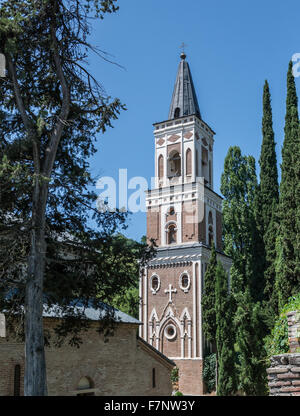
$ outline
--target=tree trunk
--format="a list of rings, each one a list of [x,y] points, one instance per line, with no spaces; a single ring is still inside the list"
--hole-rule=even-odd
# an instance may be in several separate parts
[[[30,255],[28,262],[28,272],[25,299],[25,363],[24,392],[25,396],[47,396],[46,366],[44,344],[43,319],[43,283],[45,263],[46,244],[45,239],[45,211],[48,189],[47,184],[39,184],[37,178],[34,186],[32,218],[31,243]]]

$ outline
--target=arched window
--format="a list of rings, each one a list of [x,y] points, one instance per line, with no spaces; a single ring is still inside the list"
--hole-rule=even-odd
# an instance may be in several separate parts
[[[182,285],[183,288],[187,288],[189,284],[189,278],[186,274],[184,275],[183,275],[181,279]]]
[[[155,388],[156,386],[156,372],[154,367],[152,370],[152,388]]]
[[[178,152],[179,151],[175,151],[171,153],[169,157],[168,170],[168,176],[171,177],[177,176],[181,176],[181,158]]]
[[[209,240],[209,244],[211,247],[214,240],[214,238],[213,227],[211,226],[209,226],[209,235],[208,233]]]
[[[180,108],[178,107],[176,108],[175,109],[174,114],[174,118],[176,118],[180,117]]]
[[[156,291],[157,291],[159,285],[159,281],[157,276],[154,276],[152,280],[152,289]]]
[[[14,396],[20,396],[20,392],[21,378],[21,367],[18,363],[14,368]]]
[[[209,224],[208,231],[208,241],[210,246],[211,246],[214,240],[213,223],[213,218],[212,211],[209,211],[208,218],[208,226]]]
[[[168,244],[173,244],[177,242],[177,231],[176,224],[173,224],[173,223],[169,225],[167,229],[167,240]]]
[[[187,149],[186,154],[186,175],[191,175],[192,173],[192,154],[191,149]]]
[[[77,388],[78,391],[77,396],[93,396],[95,395],[94,391],[87,391],[94,388],[94,384],[90,378],[86,377],[82,377],[79,382]],[[83,392],[80,392],[81,391]]]
[[[164,162],[163,157],[161,154],[158,159],[158,176],[160,180],[164,175]]]

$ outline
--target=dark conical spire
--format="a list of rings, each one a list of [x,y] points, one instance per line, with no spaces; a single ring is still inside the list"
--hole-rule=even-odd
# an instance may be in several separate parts
[[[191,74],[188,63],[185,60],[186,56],[184,52],[181,55],[181,60],[179,64],[177,75],[170,107],[168,119],[172,119],[176,118],[190,115],[195,114],[201,119],[201,116],[197,98],[195,91],[193,82]]]

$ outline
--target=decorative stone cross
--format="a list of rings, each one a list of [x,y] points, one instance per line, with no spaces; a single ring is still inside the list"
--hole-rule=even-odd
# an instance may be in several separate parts
[[[165,289],[165,293],[169,293],[169,303],[172,303],[172,293],[177,293],[177,289],[176,288],[172,289],[172,284],[169,284],[169,289]]]

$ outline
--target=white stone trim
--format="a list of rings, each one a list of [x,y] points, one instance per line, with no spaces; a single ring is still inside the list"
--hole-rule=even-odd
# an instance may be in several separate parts
[[[148,293],[147,292],[148,287],[147,282],[147,273],[145,269],[144,276],[144,321],[143,319],[144,325],[144,338],[147,342],[148,338],[147,329],[147,308],[148,304],[147,297]]]
[[[202,322],[202,294],[203,290],[202,285],[202,266],[201,261],[197,261],[198,267],[198,306],[199,310],[198,317],[199,340],[199,355],[202,360],[203,354],[203,347]]]
[[[195,268],[195,262],[193,262],[193,356],[196,357],[196,349],[197,345],[196,332],[196,325],[197,321],[196,316],[196,278],[195,273],[196,275]]]
[[[175,325],[171,323],[169,324],[167,324],[164,329],[164,333],[165,337],[169,340],[172,340],[176,338],[177,334],[177,330]],[[172,327],[174,331],[174,334],[170,336],[167,332],[167,329],[170,327]]]

